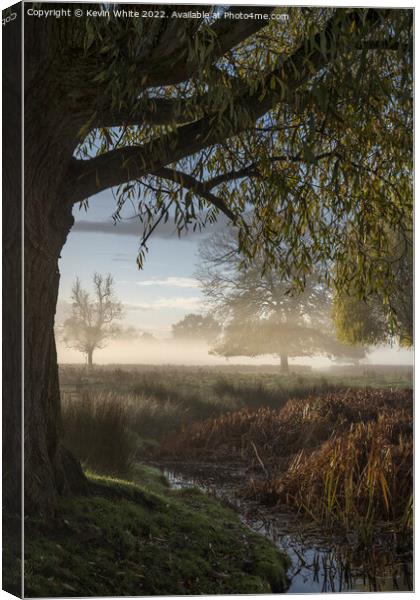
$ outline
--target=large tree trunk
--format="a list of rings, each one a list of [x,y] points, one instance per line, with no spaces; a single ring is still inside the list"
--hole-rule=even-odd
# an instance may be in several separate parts
[[[56,89],[48,89],[48,69],[39,74],[39,79],[31,82],[37,89],[32,95],[31,84],[26,92],[25,122],[24,201],[25,210],[24,237],[24,359],[25,363],[24,392],[24,486],[25,512],[37,512],[45,515],[53,511],[57,495],[71,492],[84,493],[87,489],[87,481],[79,464],[60,443],[61,430],[59,380],[54,333],[54,323],[59,283],[58,258],[73,222],[72,204],[66,200],[63,183],[72,155],[79,125],[68,121],[53,103]]]
[[[88,369],[92,369],[93,365],[93,349],[89,349],[91,350],[88,350],[87,355]]]
[[[36,189],[31,189],[24,198],[28,208],[25,212],[25,278],[24,282],[25,310],[24,356],[25,360],[25,398],[24,402],[25,424],[25,510],[52,511],[57,494],[73,491],[83,492],[87,486],[80,465],[60,444],[60,397],[58,371],[54,331],[54,323],[59,283],[58,257],[72,222],[71,207],[63,205],[60,211],[52,211],[49,200],[48,189],[41,196]],[[32,169],[26,164],[25,171]]]

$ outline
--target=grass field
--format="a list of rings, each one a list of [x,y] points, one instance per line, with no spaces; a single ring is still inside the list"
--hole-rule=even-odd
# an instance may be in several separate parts
[[[412,387],[412,369],[403,367],[338,367],[328,372],[312,372],[303,368],[288,375],[281,375],[275,366],[255,367],[232,366],[224,367],[122,366],[97,367],[91,372],[80,366],[65,365],[60,368],[60,381],[65,411],[79,399],[85,404],[105,395],[128,407],[138,415],[135,429],[140,438],[159,439],[186,423],[201,420],[243,408],[257,408],[261,407],[280,408],[291,398],[297,399],[352,388],[378,388],[383,389],[408,388]]]

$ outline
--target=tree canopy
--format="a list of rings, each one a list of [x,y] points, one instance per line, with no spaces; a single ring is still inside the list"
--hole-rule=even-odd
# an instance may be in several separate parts
[[[333,312],[339,338],[345,342],[352,343],[380,344],[397,342],[401,347],[409,347],[413,345],[413,320],[414,316],[413,295],[413,257],[411,248],[404,239],[395,237],[385,260],[393,272],[396,285],[389,294],[390,301],[388,306],[379,294],[375,292],[366,297],[361,299],[351,287],[346,290],[335,290]],[[383,278],[383,268],[381,262],[376,261],[376,277]]]
[[[200,267],[198,275],[203,287],[203,291],[212,310],[223,325],[223,333],[214,344],[213,352],[225,356],[254,356],[272,354],[281,356],[283,368],[287,368],[287,357],[322,355],[337,359],[357,361],[365,356],[365,348],[342,343],[336,338],[332,316],[332,293],[318,277],[315,268],[307,281],[304,290],[294,290],[292,278],[284,279],[273,267],[261,274],[263,257],[256,258],[251,266],[245,267],[237,251],[232,230],[210,236],[200,247]]]
[[[258,12],[263,18],[225,18],[223,6],[209,7],[212,18],[170,18],[177,6],[150,6],[150,11],[159,11],[163,18],[117,19],[72,19],[64,33],[62,22],[49,25],[62,32],[63,46],[58,61],[63,74],[62,93],[80,120],[79,143],[65,184],[65,193],[72,202],[85,202],[91,195],[112,187],[118,200],[114,218],[118,220],[125,202],[135,202],[144,231],[137,260],[142,266],[149,237],[159,221],[173,218],[179,233],[215,220],[221,211],[236,224],[239,247],[250,262],[263,248],[266,265],[274,265],[302,285],[314,262],[322,267],[324,276],[341,289],[351,285],[361,298],[376,292],[389,304],[395,280],[393,270],[384,263],[380,279],[372,255],[382,262],[389,249],[391,231],[411,240],[412,166],[412,11],[384,9],[229,7],[229,14]],[[277,17],[287,11],[287,24]],[[357,256],[349,266],[349,254]]]
[[[220,332],[220,324],[210,315],[206,315],[190,313],[183,318],[183,319],[172,325],[172,334],[175,339],[187,341],[194,341],[201,340],[209,342],[213,341],[217,337]]]

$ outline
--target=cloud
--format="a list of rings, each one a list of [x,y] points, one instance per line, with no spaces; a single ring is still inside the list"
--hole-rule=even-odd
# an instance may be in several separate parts
[[[137,282],[136,281],[137,285],[142,286],[161,286],[165,287],[186,288],[198,288],[200,285],[197,279],[192,278],[188,277],[168,277],[164,279],[153,279]]]
[[[127,236],[134,236],[140,238],[143,232],[143,227],[139,220],[134,219],[120,221],[116,224],[112,221],[77,220],[73,226],[72,231],[83,233],[100,233]],[[167,223],[161,222],[157,227],[153,233],[153,238],[170,239],[179,239],[183,241],[189,241],[214,232],[222,230],[226,227],[227,219],[222,214],[215,224],[208,224],[205,229],[201,232],[197,230],[194,232],[192,227],[188,232],[184,233],[178,238],[175,225],[169,221]]]
[[[135,263],[135,257],[134,257],[131,255],[127,255],[127,257],[119,256],[114,256],[112,259],[113,262],[130,263]]]
[[[128,311],[162,310],[173,309],[179,309],[195,311],[203,309],[203,299],[197,296],[195,297],[161,297],[151,302],[133,303],[124,303],[124,308]]]

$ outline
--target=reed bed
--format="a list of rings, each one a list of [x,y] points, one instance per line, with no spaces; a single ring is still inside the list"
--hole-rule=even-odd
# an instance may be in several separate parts
[[[185,459],[191,457],[217,461],[239,459],[250,468],[251,477],[243,485],[242,495],[267,504],[274,504],[303,512],[325,525],[339,525],[371,540],[375,527],[380,523],[392,524],[400,533],[412,527],[412,457],[413,449],[412,390],[349,390],[345,392],[289,401],[281,410],[262,408],[254,411],[242,410],[184,428],[181,433],[168,439],[160,452]]]
[[[87,468],[114,475],[126,475],[130,470],[134,461],[135,451],[135,440],[130,428],[130,407],[129,403],[120,399],[113,393],[100,392],[95,394],[85,394],[77,401],[63,401],[62,406],[62,416],[64,435],[64,443]]]
[[[412,392],[408,390],[349,390],[339,393],[330,393],[320,396],[313,396],[303,399],[291,399],[279,410],[262,407],[255,410],[244,409],[184,426],[181,431],[168,437],[160,449],[163,455],[170,453],[187,459],[193,450],[195,456],[212,457],[218,460],[235,456],[249,461],[255,454],[255,450],[269,462],[276,461],[304,449],[313,448],[334,435],[347,431],[353,423],[376,420],[383,411],[399,408],[411,414],[412,406]]]
[[[110,391],[93,391],[85,391],[78,397],[62,394],[62,418],[64,434],[64,443],[79,459],[86,467],[107,474],[126,476],[130,473],[133,463],[144,455],[147,445],[157,443],[157,439],[185,422],[185,408],[167,400],[160,400],[141,394],[122,394]]]
[[[341,524],[347,529],[369,532],[372,524],[382,522],[394,522],[401,527],[410,527],[411,519],[410,513],[412,500],[412,467],[413,445],[411,415],[400,409],[391,409],[379,415],[377,420],[353,423],[348,431],[342,435],[334,434],[319,447],[311,451],[304,450],[294,455],[284,473],[265,480],[250,481],[247,487],[246,494],[266,503],[279,503],[299,510],[303,510],[312,517],[326,524]]]

